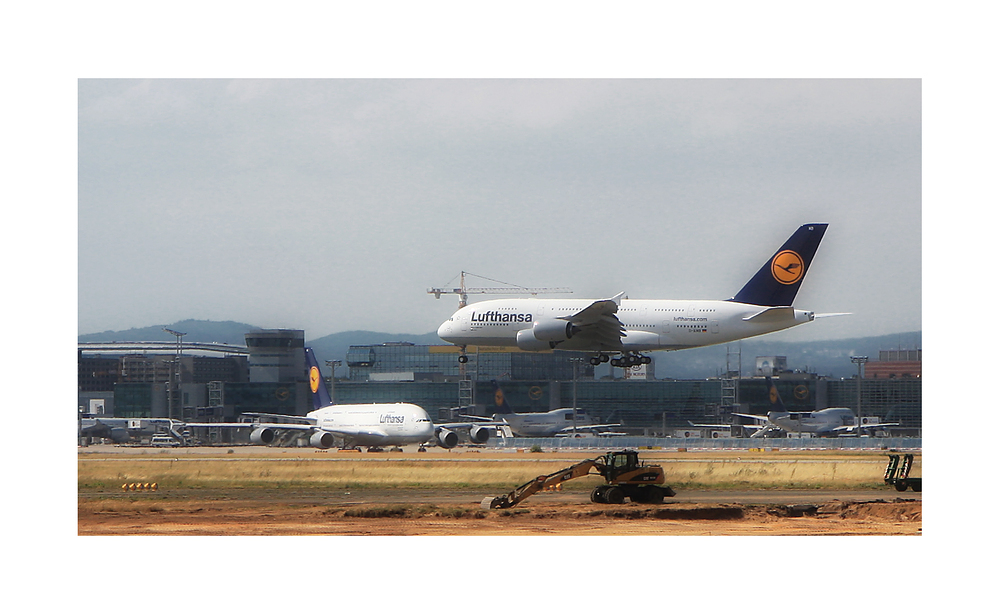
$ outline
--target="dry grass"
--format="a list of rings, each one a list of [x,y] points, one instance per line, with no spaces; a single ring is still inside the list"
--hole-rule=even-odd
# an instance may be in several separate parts
[[[538,476],[555,472],[583,458],[563,455],[547,455],[526,460],[522,457],[478,462],[450,460],[392,460],[292,458],[151,458],[142,456],[111,459],[80,458],[78,462],[78,489],[83,490],[117,489],[127,482],[156,482],[163,488],[461,488],[507,489],[522,484]],[[884,453],[783,453],[766,454],[705,454],[697,453],[664,455],[642,454],[646,461],[663,465],[667,484],[686,488],[881,488],[886,459]],[[566,483],[568,490],[587,490],[602,481],[598,475]],[[913,475],[920,476],[919,455]]]

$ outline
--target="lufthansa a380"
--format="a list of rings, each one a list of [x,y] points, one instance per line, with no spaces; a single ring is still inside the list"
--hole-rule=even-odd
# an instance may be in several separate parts
[[[793,308],[792,303],[828,225],[817,223],[802,225],[758,271],[735,296],[727,300],[629,300],[621,293],[607,300],[530,298],[489,300],[471,304],[454,313],[437,331],[441,339],[461,347],[460,362],[468,361],[464,349],[469,345],[516,347],[524,351],[576,351],[590,353],[593,365],[609,361],[615,366],[626,367],[652,362],[645,352],[657,350],[676,350],[724,343],[777,331],[808,322],[825,315]]]

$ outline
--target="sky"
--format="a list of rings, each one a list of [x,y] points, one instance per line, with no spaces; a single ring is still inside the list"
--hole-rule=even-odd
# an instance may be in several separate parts
[[[458,285],[459,271],[520,286],[571,288],[573,298],[606,298],[623,291],[631,298],[723,299],[732,297],[800,224],[822,221],[830,225],[795,305],[816,312],[851,312],[781,333],[786,340],[830,339],[921,330],[921,80],[915,79],[108,79],[78,81],[79,163],[78,167],[79,334],[171,323],[184,319],[233,320],[267,328],[302,328],[308,338],[356,329],[416,334],[434,331],[458,306],[455,294],[435,299],[426,289]],[[470,287],[499,285],[470,277]]]

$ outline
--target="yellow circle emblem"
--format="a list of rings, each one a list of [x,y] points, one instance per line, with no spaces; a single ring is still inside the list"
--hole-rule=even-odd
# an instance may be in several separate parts
[[[775,386],[771,386],[769,390],[769,399],[771,403],[776,403],[778,399],[778,394],[777,390]]]
[[[312,366],[310,369],[309,377],[311,392],[316,393],[319,388],[321,378],[319,370],[316,366]]]
[[[504,397],[503,393],[500,389],[496,389],[494,400],[497,407],[502,407],[504,403]]]
[[[790,285],[799,281],[802,277],[804,273],[804,262],[801,256],[797,253],[790,250],[779,252],[773,259],[771,265],[772,274],[776,281],[785,285]]]

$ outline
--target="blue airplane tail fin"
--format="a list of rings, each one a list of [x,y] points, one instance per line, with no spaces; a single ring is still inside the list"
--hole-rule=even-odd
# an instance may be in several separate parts
[[[770,377],[765,378],[768,389],[769,400],[771,405],[771,411],[776,412],[785,412],[787,411],[783,403],[776,387]]]
[[[311,393],[312,404],[313,410],[333,404],[322,376],[315,354],[312,349],[307,347],[305,351],[309,377],[309,385]]]
[[[491,385],[493,386],[494,394],[494,404],[492,413],[497,414],[509,414],[513,413],[505,398],[505,396],[497,381],[498,380],[491,380]]]
[[[800,227],[762,267],[730,301],[763,306],[790,306],[810,265],[828,224],[807,224]]]

